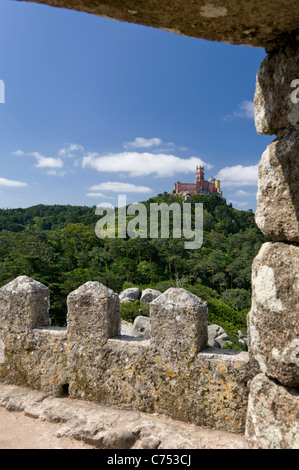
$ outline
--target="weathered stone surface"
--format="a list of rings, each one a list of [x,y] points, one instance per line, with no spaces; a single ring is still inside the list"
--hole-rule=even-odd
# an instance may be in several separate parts
[[[140,302],[146,305],[148,305],[161,294],[161,292],[157,290],[148,288],[148,289],[143,290],[142,293],[140,300]]]
[[[87,282],[69,295],[67,299],[68,310],[67,319],[68,338],[73,342],[78,340],[78,347],[84,348],[83,340],[85,336],[89,341],[92,337],[96,343],[105,343],[108,338],[119,335],[120,329],[119,304],[118,296],[110,289],[98,282]]]
[[[26,276],[20,276],[4,286],[0,290],[0,324],[2,330],[6,330],[27,331],[37,327],[50,326],[49,307],[50,307],[49,298],[49,289],[42,284]]]
[[[0,365],[0,382],[22,385],[57,395],[68,394],[73,398],[82,398],[114,407],[160,414],[184,421],[217,429],[235,432],[244,432],[248,391],[247,382],[252,376],[248,366],[248,354],[209,348],[201,352],[195,352],[205,336],[200,330],[206,323],[206,304],[188,292],[180,289],[168,292],[161,303],[162,315],[156,309],[158,336],[157,340],[116,335],[119,315],[119,296],[101,284],[91,282],[83,285],[68,296],[68,328],[45,327],[17,330],[14,323],[5,330],[0,328],[4,349],[1,354],[4,360]],[[100,446],[109,445],[110,437],[99,434],[102,430],[97,429],[94,438]],[[174,343],[174,352],[169,347],[169,340],[177,328],[178,335]],[[182,307],[183,317],[179,317],[178,307]],[[146,446],[150,443],[144,435]],[[29,411],[34,416],[35,410]]]
[[[5,362],[5,345],[4,341],[0,340],[0,364],[4,364]]]
[[[101,349],[110,337],[117,336],[120,332],[119,300],[118,295],[98,282],[87,282],[69,295],[67,299],[68,312],[67,315],[67,328],[68,366],[69,373],[68,378],[70,393],[75,393],[82,388],[82,383],[86,384],[84,389],[96,387],[98,375],[97,363]]]
[[[154,300],[150,305],[151,332],[152,338],[152,345],[159,350],[163,344],[164,355],[167,350],[169,356],[191,357],[207,346],[208,337],[207,328],[207,303],[203,301],[198,297],[186,290],[181,288],[170,288],[165,292]]]
[[[258,374],[251,382],[248,406],[246,428],[246,437],[249,447],[253,449],[299,449],[299,394],[297,389],[285,387],[270,379],[263,374]]]
[[[150,318],[145,316],[139,316],[135,318],[133,326],[132,335],[138,337],[146,338],[150,338],[151,334],[150,323]]]
[[[126,289],[119,294],[119,298],[120,302],[133,302],[140,299],[141,293],[140,289],[138,288],[130,288]]]
[[[249,340],[249,352],[258,363],[262,372],[268,376],[276,379],[286,386],[299,386],[299,369],[298,365],[299,357],[299,305],[298,301],[299,287],[299,246],[277,242],[273,243],[268,242],[263,245],[253,263],[252,270],[252,307],[248,316]]]
[[[110,430],[98,432],[91,436],[89,438],[85,437],[84,441],[93,445],[97,448],[106,449],[128,449],[132,448],[136,441],[136,438],[132,432],[127,429],[119,427],[116,427]]]
[[[256,79],[256,88],[254,100],[255,118],[256,129],[259,134],[267,134],[271,135],[276,134],[281,130],[299,124],[299,107],[298,103],[299,93],[299,82],[293,81],[299,79],[298,73],[299,67],[299,34],[290,34],[289,42],[285,41],[283,49],[279,49],[272,52],[264,59],[258,71]]]
[[[79,400],[57,398],[43,392],[33,391],[26,388],[0,384],[0,406],[11,412],[23,413],[29,418],[61,424],[55,435],[59,437],[69,437],[89,444],[96,448],[109,448],[112,444],[114,449],[118,448],[147,449],[244,449],[248,447],[243,435],[204,428],[194,425],[180,422],[163,416],[151,415],[135,411],[127,411]],[[31,426],[39,426],[39,421],[33,421]]]
[[[208,327],[208,346],[221,348],[222,347],[227,343],[231,345],[233,344],[230,340],[230,338],[223,328],[220,326],[216,324],[209,324]]]
[[[238,330],[238,342],[243,344],[246,348],[247,350],[248,346],[248,336],[243,334],[241,330]]]
[[[298,189],[299,173],[298,157],[299,153],[299,126],[296,128],[289,128],[280,134],[279,138],[275,140],[271,143],[263,154],[259,166],[259,174],[257,198],[257,209],[255,219],[258,226],[263,233],[268,237],[283,241],[299,242],[299,193]],[[299,102],[297,106],[299,108]]]
[[[62,391],[62,385],[68,382],[66,343],[66,328],[49,327],[30,330],[32,331],[17,333],[6,332],[3,336],[3,342],[5,343],[4,360],[0,365],[0,380],[9,383],[28,386],[55,394],[60,395]]]
[[[219,344],[214,337],[212,337],[208,336],[208,340],[207,345],[209,347],[216,348],[220,348],[220,345]]]
[[[216,340],[221,348],[225,346],[226,344],[230,345],[234,345],[233,344],[230,340],[230,337],[226,334],[228,333],[224,333],[216,337]]]
[[[141,24],[192,37],[203,38],[209,40],[262,47],[266,46],[268,41],[287,31],[295,30],[298,26],[299,20],[297,0],[237,0],[214,0],[210,2],[203,0],[164,0],[139,0],[137,4],[135,0],[83,0],[29,0],[39,3],[82,11],[89,13],[132,23]]]
[[[133,323],[128,322],[122,319],[121,320],[121,329],[120,334],[123,335],[129,336],[133,336]]]
[[[248,367],[248,354],[209,348],[199,353],[191,360],[186,357],[181,357],[179,361],[167,357],[162,348],[157,353],[151,346],[151,340],[137,338],[126,341],[120,337],[108,340],[107,344],[102,348],[97,359],[96,369],[90,363],[85,366],[87,380],[78,384],[78,388],[70,387],[70,397],[75,398],[85,398],[109,406],[130,410],[137,410],[149,413],[156,413],[186,422],[226,431],[239,433],[244,432],[248,393],[247,381],[251,376]]]
[[[66,329],[50,327],[49,308],[49,289],[42,284],[26,276],[20,276],[0,289],[0,341],[2,345],[2,359],[0,363],[0,380],[22,385],[26,384],[46,390],[54,390],[58,393],[65,375],[66,359],[65,353]]]
[[[215,324],[209,324],[208,327],[208,333],[209,337],[211,337],[215,338],[225,333],[226,333],[224,329],[219,325]]]
[[[122,335],[136,337],[144,338],[149,339],[150,337],[150,318],[145,316],[139,316],[135,318],[134,323],[130,323],[126,321],[122,320],[121,321],[121,330],[120,334]]]

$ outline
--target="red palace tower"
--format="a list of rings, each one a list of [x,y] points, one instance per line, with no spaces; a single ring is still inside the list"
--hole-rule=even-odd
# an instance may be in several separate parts
[[[220,189],[220,180],[218,180],[214,177],[211,177],[207,182],[204,178],[204,166],[197,166],[196,171],[197,169],[196,175],[195,184],[189,183],[182,183],[178,181],[174,184],[174,189],[175,193],[179,195],[196,194],[206,194],[210,195],[213,194],[217,194],[222,198],[222,192]]]

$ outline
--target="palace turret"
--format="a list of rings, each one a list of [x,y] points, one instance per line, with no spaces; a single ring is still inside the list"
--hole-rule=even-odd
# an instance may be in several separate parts
[[[220,180],[218,180],[214,177],[211,177],[207,182],[204,178],[204,166],[197,166],[196,171],[196,175],[195,184],[189,183],[182,183],[178,181],[174,184],[174,189],[176,194],[180,195],[195,194],[203,194],[207,195],[216,194],[222,197],[222,192],[220,189]]]

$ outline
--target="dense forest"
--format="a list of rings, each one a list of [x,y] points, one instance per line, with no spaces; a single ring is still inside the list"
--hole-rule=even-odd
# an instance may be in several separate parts
[[[52,325],[66,325],[66,298],[69,293],[87,281],[98,281],[119,293],[123,289],[133,286],[142,288],[151,287],[162,292],[173,286],[184,287],[208,302],[210,322],[219,324],[227,331],[236,347],[240,347],[237,341],[237,330],[246,331],[246,316],[250,308],[251,286],[251,264],[260,247],[266,240],[255,224],[253,211],[238,211],[217,195],[206,196],[194,195],[191,200],[194,220],[194,203],[203,203],[203,246],[195,250],[184,249],[184,239],[166,238],[137,238],[133,239],[109,238],[101,239],[96,236],[95,229],[99,216],[95,214],[95,207],[88,207],[64,205],[39,205],[23,209],[0,209],[0,287],[20,275],[27,275],[49,287],[51,298],[50,312]],[[179,202],[182,208],[183,200],[165,192],[144,202],[147,209],[151,203],[166,203]],[[132,305],[132,320],[138,313],[138,306]],[[122,307],[123,317],[128,318],[128,308]]]

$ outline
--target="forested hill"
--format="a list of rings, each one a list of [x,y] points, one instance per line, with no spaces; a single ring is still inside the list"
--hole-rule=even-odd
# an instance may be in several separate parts
[[[14,209],[0,209],[0,232],[7,230],[12,232],[31,231],[37,232],[43,230],[55,230],[64,228],[71,223],[82,223],[85,225],[95,225],[98,219],[95,215],[95,207],[63,205],[41,205],[41,204],[24,209],[20,208]]]
[[[47,285],[51,293],[51,316],[53,325],[65,325],[66,297],[70,292],[89,280],[96,280],[118,292],[129,286],[150,287],[163,291],[172,286],[185,287],[209,303],[209,319],[220,324],[234,335],[237,329],[246,329],[246,314],[250,306],[251,264],[265,238],[255,224],[253,211],[238,211],[216,195],[209,196],[192,196],[192,204],[202,201],[204,210],[204,236],[202,248],[194,250],[186,250],[182,239],[152,239],[148,238],[126,239],[113,238],[99,239],[95,234],[95,226],[100,217],[95,214],[95,207],[89,207],[65,205],[39,205],[24,209],[0,209],[0,287],[20,275],[27,275]],[[145,206],[149,208],[150,203],[161,203],[184,202],[180,198],[164,193],[145,201]]]

